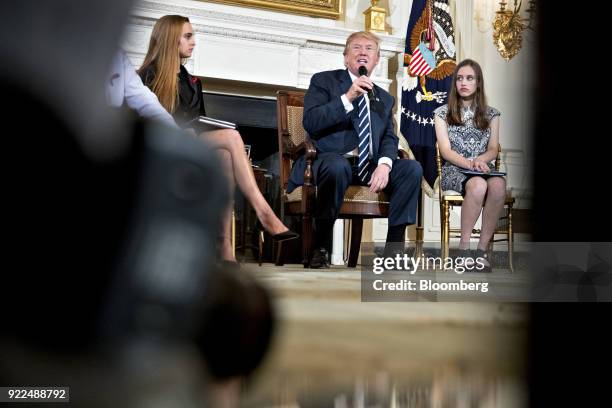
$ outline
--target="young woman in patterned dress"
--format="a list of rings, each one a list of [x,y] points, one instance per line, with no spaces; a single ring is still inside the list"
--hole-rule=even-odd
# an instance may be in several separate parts
[[[471,233],[478,218],[482,211],[482,224],[480,238],[477,246],[476,257],[485,258],[484,265],[490,267],[486,254],[486,249],[492,237],[503,209],[506,191],[506,181],[504,177],[487,175],[493,168],[492,162],[498,154],[499,140],[499,121],[500,111],[487,105],[484,87],[484,81],[481,68],[477,62],[467,59],[457,65],[453,74],[453,85],[449,93],[448,104],[441,106],[434,111],[436,135],[440,153],[445,162],[442,168],[441,188],[445,191],[453,190],[461,193],[464,197],[461,213],[461,235],[459,247],[463,254],[468,255]],[[459,169],[469,169],[485,172],[484,176],[466,176]]]

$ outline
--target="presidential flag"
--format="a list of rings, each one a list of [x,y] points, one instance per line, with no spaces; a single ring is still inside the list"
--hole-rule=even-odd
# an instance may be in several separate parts
[[[402,113],[400,125],[401,132],[408,143],[413,154],[423,167],[423,176],[430,189],[425,188],[426,194],[431,195],[436,176],[435,149],[436,138],[434,127],[433,110],[447,101],[452,79],[452,73],[456,65],[455,38],[448,0],[413,0],[411,12],[407,30],[404,63],[404,74],[402,98]]]

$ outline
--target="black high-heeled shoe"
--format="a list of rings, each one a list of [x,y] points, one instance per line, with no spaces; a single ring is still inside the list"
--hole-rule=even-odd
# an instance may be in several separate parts
[[[280,233],[272,235],[267,231],[265,229],[259,220],[258,220],[256,224],[255,228],[259,235],[261,243],[264,241],[263,234],[265,233],[271,236],[272,239],[276,242],[281,242],[299,238],[299,234],[290,230]]]
[[[260,267],[262,264],[264,236],[266,234],[270,235],[274,242],[278,243],[298,238],[300,235],[290,230],[280,233],[272,235],[264,229],[260,221],[258,220],[255,226],[258,236],[258,262]]]

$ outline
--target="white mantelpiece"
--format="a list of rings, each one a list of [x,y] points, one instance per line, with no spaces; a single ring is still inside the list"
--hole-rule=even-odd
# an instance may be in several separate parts
[[[310,77],[316,72],[343,67],[343,51],[345,40],[354,30],[332,26],[335,22],[324,19],[197,1],[172,0],[168,1],[143,1],[138,3],[132,12],[132,16],[123,44],[133,63],[138,66],[142,61],[146,52],[152,27],[158,18],[167,14],[179,14],[189,17],[196,33],[196,47],[187,67],[194,74],[199,76],[285,87],[308,88]],[[389,61],[403,52],[405,40],[401,37],[382,35],[381,59],[374,75],[375,82],[388,91],[397,73],[389,71]],[[391,93],[398,95],[394,89]]]

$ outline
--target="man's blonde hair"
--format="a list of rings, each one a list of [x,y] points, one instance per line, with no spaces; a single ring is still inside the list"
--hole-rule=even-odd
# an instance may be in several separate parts
[[[355,40],[359,38],[363,38],[375,42],[377,47],[377,51],[380,56],[380,44],[381,40],[378,36],[373,33],[366,31],[353,32],[348,38],[347,38],[343,55],[346,55],[349,49],[350,44]]]

